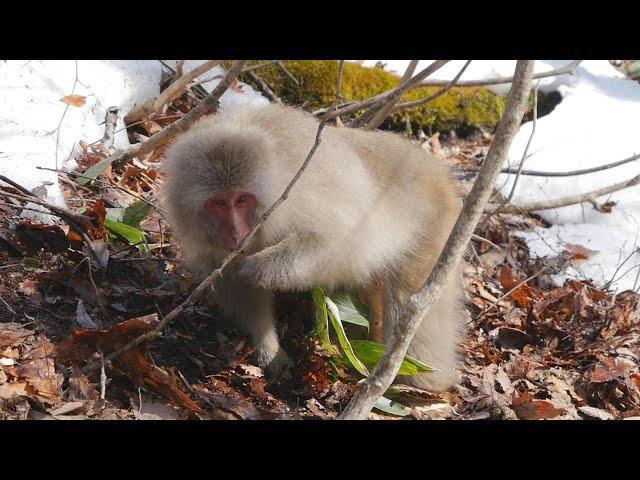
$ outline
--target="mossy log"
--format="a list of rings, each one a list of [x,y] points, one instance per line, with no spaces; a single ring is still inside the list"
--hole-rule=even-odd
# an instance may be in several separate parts
[[[438,131],[447,132],[454,129],[459,135],[464,135],[480,128],[493,133],[503,111],[505,99],[482,87],[471,87],[467,88],[453,88],[443,95],[426,104],[409,109],[397,111],[388,117],[382,128],[394,130],[406,130],[408,122],[414,131],[420,128],[428,134]],[[298,81],[297,86],[275,63],[255,71],[284,103],[301,107],[310,111],[330,106],[335,97],[335,83],[339,62],[334,60],[289,60],[283,62],[285,66]],[[370,68],[346,61],[344,70],[342,92],[346,101],[361,101],[393,88],[399,84],[401,78],[380,68]],[[438,91],[442,87],[422,87],[411,90],[401,98],[400,102],[415,100],[429,96]],[[240,80],[253,83],[245,74]]]

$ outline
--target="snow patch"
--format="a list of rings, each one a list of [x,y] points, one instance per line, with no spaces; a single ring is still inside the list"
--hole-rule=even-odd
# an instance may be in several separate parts
[[[120,108],[114,141],[114,149],[124,149],[130,146],[122,120],[136,102],[143,102],[158,95],[163,66],[156,60],[122,60],[34,61],[0,61],[0,151],[0,173],[31,190],[44,185],[47,190],[46,200],[60,206],[65,206],[56,173],[35,168],[42,167],[51,169],[75,168],[73,157],[77,153],[79,140],[91,143],[100,140],[104,133],[104,118],[107,109],[112,106]],[[221,108],[236,103],[263,104],[269,102],[248,85],[241,84],[242,90],[229,90],[220,98]],[[85,104],[78,107],[65,104],[60,98],[73,94],[85,97]],[[186,61],[184,68],[185,73],[199,65],[203,61]],[[217,67],[198,78],[202,79],[224,72]],[[217,79],[202,85],[210,92],[221,79]],[[49,221],[48,216],[41,216],[40,221]]]

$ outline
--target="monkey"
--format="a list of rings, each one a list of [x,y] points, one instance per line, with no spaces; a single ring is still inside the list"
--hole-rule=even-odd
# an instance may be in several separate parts
[[[339,287],[358,290],[362,299],[371,306],[373,339],[387,341],[394,332],[408,298],[422,286],[435,264],[458,217],[462,202],[446,166],[419,146],[392,132],[370,131],[326,125],[317,151],[286,199],[261,226],[214,286],[215,302],[238,329],[246,333],[254,351],[254,361],[273,377],[293,363],[281,347],[277,336],[272,291],[305,291],[317,285],[330,292]],[[279,198],[304,161],[314,143],[319,121],[312,114],[279,103],[260,106],[230,106],[214,115],[200,119],[168,148],[163,163],[165,177],[162,194],[170,224],[189,268],[202,275],[210,273],[246,237],[262,214]],[[398,381],[433,391],[442,391],[457,384],[457,347],[462,329],[461,275],[459,271],[449,281],[412,340],[407,354],[437,369],[427,374],[398,377]]]

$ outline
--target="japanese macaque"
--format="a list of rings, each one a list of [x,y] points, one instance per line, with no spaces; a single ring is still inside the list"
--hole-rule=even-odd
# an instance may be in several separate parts
[[[435,263],[459,214],[461,203],[445,167],[419,147],[394,134],[326,126],[317,152],[286,200],[272,214],[243,249],[243,253],[223,273],[223,278],[215,287],[216,302],[239,329],[247,333],[255,351],[255,361],[270,374],[281,372],[290,360],[279,344],[274,323],[272,291],[301,291],[318,285],[328,291],[340,286],[359,290],[362,299],[372,307],[372,337],[383,341],[393,334],[407,298],[423,284]],[[165,159],[164,199],[172,227],[190,268],[206,275],[245,238],[264,211],[278,199],[302,164],[314,142],[319,121],[306,112],[273,103],[262,107],[235,106],[201,120],[172,144]],[[422,323],[407,353],[440,371],[398,379],[436,392],[456,384],[457,345],[462,324],[461,281],[456,274]]]

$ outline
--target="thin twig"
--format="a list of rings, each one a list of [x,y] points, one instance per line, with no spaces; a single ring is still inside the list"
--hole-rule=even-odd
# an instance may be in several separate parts
[[[248,71],[250,72],[246,72],[249,77],[256,85],[261,92],[270,100],[275,103],[283,103],[280,99],[272,90],[264,80],[263,80],[256,74],[252,71]]]
[[[441,96],[456,85],[460,78],[471,62],[473,60],[467,60],[467,61],[462,68],[452,80],[445,86],[434,94],[424,98],[413,101],[406,102],[395,105],[391,111],[393,113],[400,110],[407,109],[426,104]]]
[[[6,307],[9,311],[11,313],[15,316],[17,316],[17,314],[15,310],[6,302],[2,296],[0,296],[0,300]]]
[[[140,104],[136,104],[129,113],[125,116],[125,123],[128,124],[136,122],[147,117],[152,113],[161,111],[164,106],[179,97],[188,86],[189,83],[199,76],[224,62],[221,60],[210,60],[205,62],[187,74],[179,77],[157,96],[146,101]]]
[[[411,78],[403,81],[396,87],[387,92],[382,99],[377,101],[365,112],[350,125],[356,128],[362,126],[368,130],[373,130],[381,124],[402,95],[426,78],[447,64],[450,60],[437,60]]]
[[[0,196],[11,198],[40,205],[48,209],[51,214],[64,220],[66,217],[70,217],[75,221],[87,226],[91,225],[91,218],[84,215],[74,213],[60,207],[55,206],[30,194],[31,195],[26,195],[14,194],[0,190]],[[3,176],[0,175],[0,180],[4,180]],[[39,213],[43,213],[46,214],[47,212],[40,211]]]
[[[515,193],[520,176],[525,162],[528,157],[527,156],[532,140],[535,134],[537,121],[538,93],[539,79],[535,86],[534,93],[534,104],[533,113],[532,130],[523,153],[520,163],[517,170],[515,179],[510,192],[500,207],[498,207],[498,211],[502,206],[503,207],[511,201]]]
[[[471,238],[476,240],[478,241],[485,242],[489,244],[495,248],[501,251],[502,249],[502,247],[487,239],[476,234],[472,234]]]
[[[592,201],[601,196],[638,185],[640,184],[640,174],[628,180],[611,185],[602,188],[576,195],[550,200],[535,202],[519,205],[507,205],[498,212],[497,208],[489,210],[485,213],[492,215],[496,213],[511,213],[539,211],[563,207]]]
[[[271,60],[244,68],[240,74],[248,73],[279,62],[278,60]],[[205,83],[224,77],[224,74],[218,74],[199,81],[192,84],[191,87],[198,86]]]
[[[70,104],[65,101],[66,105],[62,115],[59,123],[56,129],[56,143],[55,156],[56,168],[58,168],[58,153],[60,130],[61,126],[70,105]],[[73,95],[78,82],[78,62],[76,59],[75,64],[75,77],[70,96]]]
[[[245,62],[243,61],[235,61],[222,81],[217,84],[210,94],[188,113],[178,120],[152,136],[148,140],[138,143],[126,150],[115,154],[95,165],[85,172],[86,176],[94,178],[101,173],[111,164],[118,165],[122,165],[132,158],[144,155],[167,143],[179,134],[185,131],[200,118],[205,115],[216,112],[219,106],[219,100],[222,95],[230,86],[240,73]],[[87,181],[80,184],[90,183]]]
[[[30,194],[21,195],[11,194],[0,190],[0,196],[16,199],[29,202],[40,205],[49,210],[53,215],[61,218],[75,231],[80,235],[91,255],[99,266],[100,264],[100,258],[93,247],[91,241],[87,235],[77,222],[79,222],[87,226],[91,225],[91,219],[83,215],[78,215],[60,207],[55,206]],[[20,190],[24,192],[29,192],[26,188],[0,175],[0,179]]]
[[[503,115],[498,125],[493,142],[479,174],[440,256],[424,285],[410,298],[405,306],[405,312],[393,329],[382,356],[370,376],[359,382],[356,392],[339,418],[344,419],[364,419],[394,380],[400,365],[418,328],[461,260],[474,230],[490,196],[511,143],[519,127],[530,90],[534,61],[522,60],[517,62],[513,83],[509,93]]]
[[[338,116],[342,116],[368,107],[386,96],[388,92],[384,92],[373,97],[360,102],[350,102],[341,106],[329,115],[330,120]],[[500,77],[486,80],[480,80],[458,81],[457,87],[465,87],[484,86],[508,83],[512,83],[513,77]],[[534,75],[533,79],[543,78],[567,74],[572,74],[581,62],[581,60],[576,60],[563,67]],[[446,86],[450,81],[432,80],[427,80],[412,86],[409,90],[426,86]],[[328,110],[326,107],[312,112],[317,116],[321,117],[327,114]]]
[[[142,196],[132,192],[127,189],[116,184],[110,183],[110,182],[92,178],[73,171],[68,171],[36,166],[37,169],[46,170],[56,172],[59,174],[64,174],[70,177],[75,178],[80,178],[89,179],[97,183],[104,185],[105,187],[112,188],[119,190],[141,201],[146,203],[158,211],[164,213],[163,209],[151,201],[147,199]],[[78,186],[82,187],[81,185]]]
[[[640,154],[635,154],[630,157],[611,163],[585,169],[561,172],[527,170],[523,170],[519,173],[522,175],[548,177],[562,177],[575,176],[593,173],[613,168],[640,159]],[[511,168],[506,168],[501,170],[501,173],[510,174],[517,173],[517,169]]]
[[[286,76],[290,78],[293,83],[297,86],[301,85],[300,84],[300,83],[297,79],[286,67],[282,61],[278,61],[276,62],[279,68],[284,72]]]
[[[514,76],[509,77],[496,77],[488,79],[478,80],[459,81],[457,87],[471,87],[496,85],[512,83]],[[533,80],[567,74],[572,74],[582,61],[583,60],[575,60],[566,65],[566,66],[540,73],[534,74]],[[446,85],[447,82],[442,80],[424,80],[418,87],[429,86],[437,86]]]
[[[521,287],[537,277],[548,269],[551,265],[546,265],[534,274],[524,280],[520,282],[500,297],[489,306],[484,309],[480,312],[476,318],[476,321],[482,318],[487,313],[495,307],[503,300]]]

